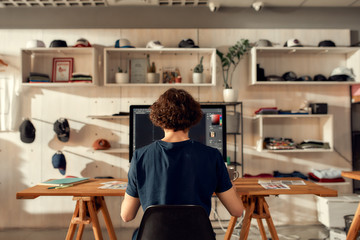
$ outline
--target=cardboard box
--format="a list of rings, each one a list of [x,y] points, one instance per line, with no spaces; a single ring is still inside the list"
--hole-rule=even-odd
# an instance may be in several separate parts
[[[360,199],[360,195],[351,194],[353,195],[344,195],[336,197],[317,197],[318,220],[328,228],[345,228],[345,223],[344,216],[347,215],[355,214],[357,208],[359,204]]]

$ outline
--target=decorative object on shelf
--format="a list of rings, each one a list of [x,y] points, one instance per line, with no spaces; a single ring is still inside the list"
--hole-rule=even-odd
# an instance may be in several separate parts
[[[156,67],[154,62],[153,61],[151,65],[150,62],[150,56],[148,53],[147,57],[147,61],[148,65],[147,70],[147,83],[158,83],[160,79],[160,74],[158,73],[156,73]]]
[[[175,71],[175,83],[181,83],[182,79],[180,72],[178,68],[176,68]]]
[[[145,83],[147,75],[146,76],[147,70],[147,64],[146,59],[142,58],[143,59],[130,59],[129,62],[130,82],[133,83]]]
[[[71,78],[73,70],[73,63],[74,59],[72,58],[53,58],[53,63],[52,78],[52,82],[69,82]]]
[[[204,71],[203,67],[203,63],[202,65],[203,59],[203,55],[200,60],[200,63],[195,66],[193,73],[193,83],[198,84],[203,83],[203,69]]]
[[[115,79],[116,83],[128,83],[129,81],[129,74],[125,71],[124,73],[121,67],[118,67],[118,71],[115,75]]]
[[[92,146],[94,150],[106,150],[112,147],[111,146],[111,145],[108,140],[100,138],[100,139],[95,140],[95,141]]]
[[[236,89],[232,89],[232,79],[233,73],[243,56],[245,54],[249,51],[251,47],[248,39],[242,39],[234,45],[229,47],[226,55],[217,49],[216,52],[220,59],[221,60],[224,85],[225,88],[223,93],[225,102],[233,102],[237,101],[238,96],[236,95],[238,94]]]

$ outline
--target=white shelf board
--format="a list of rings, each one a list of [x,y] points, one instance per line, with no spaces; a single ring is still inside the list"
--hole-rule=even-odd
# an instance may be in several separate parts
[[[106,115],[90,115],[88,116],[87,117],[87,118],[96,119],[128,119],[129,117],[129,115],[125,116],[127,115],[118,116]]]
[[[255,47],[254,49],[258,51],[258,53],[282,53],[295,54],[299,53],[304,54],[344,54],[353,53],[360,49],[360,48],[356,47]]]
[[[145,53],[149,53],[153,54],[155,53],[162,54],[176,54],[174,55],[183,54],[208,54],[210,55],[215,51],[214,48],[164,48],[160,49],[142,48],[105,48],[107,52],[107,53],[116,52],[124,52],[135,53],[137,52],[147,54]]]
[[[257,81],[251,85],[350,85],[359,84],[359,82],[351,81]]]
[[[93,83],[58,83],[50,82],[48,83],[22,83],[22,86],[33,87],[70,87],[68,86],[75,87],[93,87],[96,85]]]
[[[292,149],[286,150],[273,150],[264,149],[259,151],[259,152],[274,153],[296,153],[313,152],[333,152],[333,149],[296,149],[290,150]]]
[[[267,118],[325,118],[330,117],[333,115],[331,114],[259,114],[254,116],[254,119]]]
[[[116,83],[107,83],[103,86],[108,87],[160,87],[180,87],[178,86],[185,87],[208,87],[215,86],[215,84],[209,83],[198,84],[186,83],[170,83],[172,84],[166,83],[128,83],[124,84]]]

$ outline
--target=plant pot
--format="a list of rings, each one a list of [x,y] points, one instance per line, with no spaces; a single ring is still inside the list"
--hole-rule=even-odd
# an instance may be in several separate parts
[[[194,72],[193,75],[193,82],[194,84],[198,84],[203,83],[203,73],[198,73]]]
[[[237,89],[224,89],[223,92],[223,96],[224,102],[237,102],[238,98],[238,93]]]
[[[147,73],[147,83],[159,83],[160,78],[160,74],[158,73]]]
[[[116,73],[115,76],[115,82],[118,83],[128,83],[129,81],[129,77],[128,73]]]

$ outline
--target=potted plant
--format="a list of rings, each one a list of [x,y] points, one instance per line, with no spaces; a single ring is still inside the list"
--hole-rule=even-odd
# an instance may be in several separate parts
[[[236,68],[241,60],[244,54],[245,54],[249,51],[251,47],[248,39],[242,39],[234,45],[229,47],[226,55],[217,49],[216,52],[219,57],[221,61],[222,71],[224,83],[224,89],[223,93],[225,102],[233,102],[237,101],[238,97],[237,89],[232,89],[232,79],[233,73]]]
[[[150,57],[148,53],[147,58],[148,65],[147,70],[147,83],[158,83],[160,78],[160,74],[158,73],[156,73],[156,67],[154,62],[153,61],[151,65],[150,62]]]
[[[128,83],[129,81],[129,76],[127,72],[125,71],[124,73],[121,67],[118,67],[118,71],[115,75],[115,82],[118,83]]]
[[[202,63],[203,59],[203,55],[200,60],[200,63],[196,65],[193,71],[193,83],[198,84],[203,82],[203,65]]]

